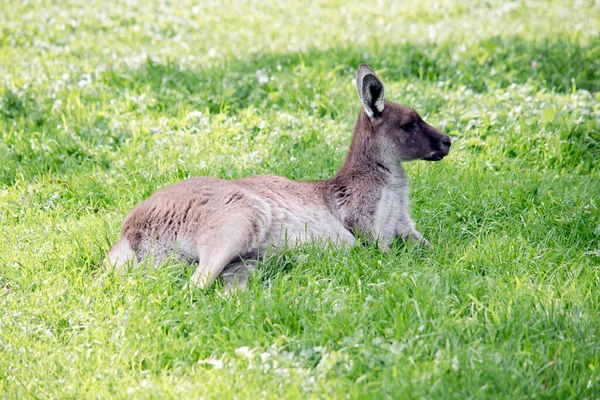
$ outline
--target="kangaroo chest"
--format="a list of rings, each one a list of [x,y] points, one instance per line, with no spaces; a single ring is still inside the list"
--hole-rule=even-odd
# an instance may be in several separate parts
[[[397,225],[404,219],[407,214],[408,200],[408,187],[406,179],[403,173],[392,176],[388,185],[384,186],[381,190],[380,196],[376,206],[372,224],[373,233],[381,238],[392,238],[395,234]]]

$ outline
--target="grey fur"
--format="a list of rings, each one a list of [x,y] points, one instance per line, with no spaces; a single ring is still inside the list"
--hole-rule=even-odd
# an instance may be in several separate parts
[[[396,235],[411,238],[430,245],[416,230],[409,214],[408,184],[401,162],[417,159],[436,161],[448,154],[451,142],[449,137],[426,123],[411,108],[383,101],[383,84],[369,67],[361,64],[357,77],[357,89],[363,103],[347,158],[333,178],[325,181],[293,181],[277,176],[257,176],[228,181],[209,177],[189,179],[158,191],[137,206],[125,219],[120,239],[107,254],[107,263],[120,270],[130,261],[136,263],[143,259],[151,259],[158,263],[170,256],[197,267],[191,279],[191,285],[207,287],[221,274],[228,287],[245,286],[248,271],[267,251],[308,241],[328,241],[335,244],[353,245],[356,234],[361,233],[377,242],[381,250],[388,251],[391,239]]]

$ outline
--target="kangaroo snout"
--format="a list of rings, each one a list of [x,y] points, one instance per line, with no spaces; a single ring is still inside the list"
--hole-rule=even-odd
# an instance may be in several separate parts
[[[449,136],[445,134],[441,134],[443,135],[441,140],[440,141],[440,150],[444,157],[445,156],[449,154],[449,153],[452,142]]]
[[[444,135],[446,136],[441,140],[442,144],[448,148],[448,151],[451,146],[451,140],[449,136],[448,135]]]
[[[427,161],[439,161],[449,154],[450,149],[452,142],[449,136],[433,127],[429,126],[431,130],[429,134],[430,139],[430,143],[432,151],[426,157],[422,158]]]

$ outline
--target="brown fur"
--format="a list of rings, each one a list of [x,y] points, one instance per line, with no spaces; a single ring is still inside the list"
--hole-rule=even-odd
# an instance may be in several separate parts
[[[228,285],[244,285],[246,272],[269,249],[312,240],[352,245],[358,232],[371,236],[385,252],[393,235],[408,237],[429,244],[416,230],[408,212],[408,186],[401,162],[417,159],[441,160],[450,150],[450,138],[422,120],[415,111],[407,107],[384,101],[383,85],[370,68],[361,64],[357,78],[357,87],[364,106],[360,112],[347,158],[333,178],[325,181],[299,182],[276,176],[256,176],[229,181],[206,177],[190,179],[160,190],[138,205],[125,219],[120,240],[108,253],[108,262],[120,270],[129,261],[139,262],[143,259],[152,259],[159,262],[170,256],[197,266],[191,284],[208,287],[221,273]]]

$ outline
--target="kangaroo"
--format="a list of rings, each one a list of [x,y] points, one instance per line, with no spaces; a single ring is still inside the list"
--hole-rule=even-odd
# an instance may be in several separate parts
[[[170,256],[196,267],[190,282],[190,286],[209,287],[220,275],[228,287],[245,286],[248,272],[268,249],[309,241],[329,241],[337,245],[354,245],[356,235],[363,235],[377,244],[382,251],[387,252],[392,239],[396,235],[430,245],[417,230],[409,214],[409,189],[402,162],[419,159],[438,162],[448,154],[451,146],[450,137],[425,122],[413,109],[384,100],[384,86],[371,68],[361,63],[355,82],[362,105],[349,151],[342,166],[331,179],[322,181],[293,181],[276,175],[255,176],[231,180],[203,177],[188,179],[158,191],[134,208],[124,221],[120,239],[108,252],[106,261],[119,271],[129,262],[138,263],[145,257],[159,263]]]

